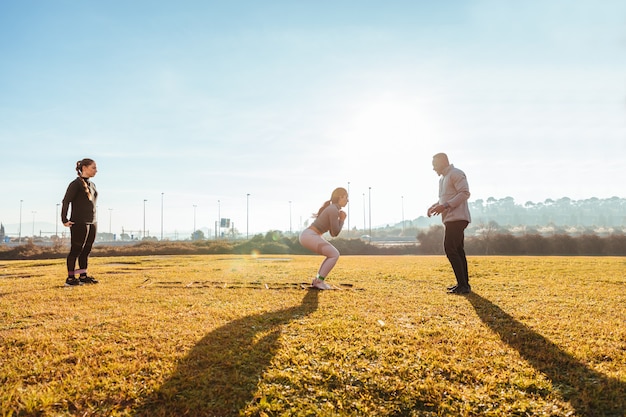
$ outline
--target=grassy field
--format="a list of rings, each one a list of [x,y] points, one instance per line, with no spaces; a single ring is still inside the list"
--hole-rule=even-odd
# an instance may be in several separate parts
[[[504,416],[626,416],[626,258],[549,257],[470,257],[471,296],[446,295],[444,287],[453,282],[449,265],[444,256],[428,257],[342,257],[328,281],[342,290],[324,292],[306,289],[322,258],[315,256],[263,257],[248,256],[94,257],[89,270],[102,282],[98,285],[64,288],[64,261],[0,261],[0,416],[14,416]]]

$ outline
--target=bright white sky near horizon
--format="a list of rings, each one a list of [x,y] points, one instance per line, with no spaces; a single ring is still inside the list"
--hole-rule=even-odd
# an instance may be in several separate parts
[[[363,228],[370,208],[373,227],[418,218],[437,197],[437,177],[430,164],[433,153],[447,152],[452,163],[466,172],[472,193],[470,200],[511,197],[518,203],[565,197],[574,199],[624,197],[626,164],[626,2],[620,0],[462,1],[207,1],[135,1],[0,0],[0,176],[2,180],[0,219],[9,234],[16,234],[22,213],[22,237],[54,226],[57,206],[74,174],[75,161],[87,156],[96,160],[100,232],[142,231],[144,219],[150,235],[160,237],[162,200],[165,237],[188,238],[194,224],[208,233],[219,216],[231,219],[243,235],[275,229],[297,231],[338,185],[350,188],[350,227]]]

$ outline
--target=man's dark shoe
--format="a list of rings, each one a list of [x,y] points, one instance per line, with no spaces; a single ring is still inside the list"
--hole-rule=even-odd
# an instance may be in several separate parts
[[[450,294],[455,294],[457,295],[468,294],[472,291],[469,288],[465,287],[457,287],[454,289],[447,292]]]
[[[77,286],[82,285],[82,284],[79,279],[78,279],[74,277],[68,277],[65,282],[65,286]]]
[[[83,284],[97,284],[99,281],[93,278],[94,277],[85,276],[81,276],[79,279],[80,283]]]

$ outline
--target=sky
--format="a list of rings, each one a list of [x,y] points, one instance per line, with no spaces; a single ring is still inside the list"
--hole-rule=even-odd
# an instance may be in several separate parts
[[[76,177],[75,162],[88,156],[97,162],[99,231],[130,234],[185,239],[194,228],[214,236],[217,218],[229,218],[243,236],[272,230],[299,231],[337,186],[350,191],[346,227],[364,229],[417,218],[437,199],[438,179],[430,164],[434,153],[447,152],[451,162],[467,174],[471,192],[470,200],[513,197],[518,204],[568,197],[574,199],[626,197],[626,2],[614,0],[490,0],[408,1],[332,0],[301,1],[123,0],[96,1],[0,0],[0,220],[9,235],[38,235],[65,231],[56,214],[68,184]]]

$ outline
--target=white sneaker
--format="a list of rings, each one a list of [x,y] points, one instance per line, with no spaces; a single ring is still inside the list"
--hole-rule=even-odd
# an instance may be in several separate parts
[[[323,280],[316,278],[312,281],[312,287],[322,290],[332,290],[333,288]]]

